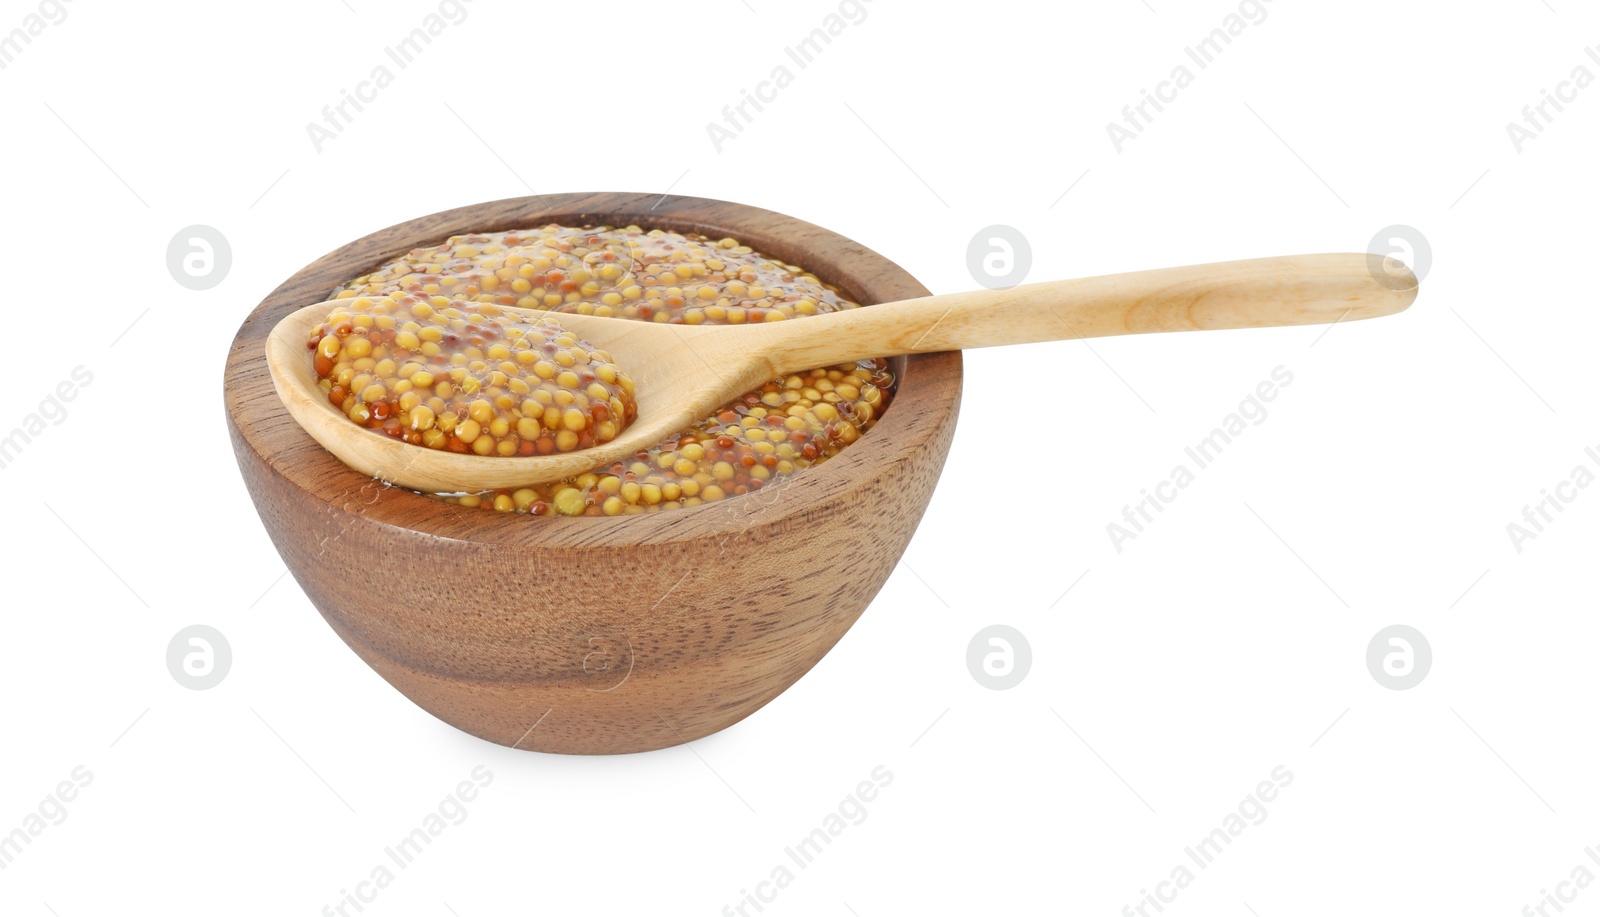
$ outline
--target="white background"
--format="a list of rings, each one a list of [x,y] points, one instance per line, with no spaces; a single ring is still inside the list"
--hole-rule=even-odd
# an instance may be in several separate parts
[[[94,780],[0,875],[0,913],[321,914],[480,764],[494,781],[366,913],[474,917],[519,913],[718,914],[738,903],[879,764],[894,781],[763,913],[839,915],[1061,911],[1114,916],[1138,901],[1279,764],[1294,781],[1167,909],[1169,914],[1521,914],[1600,846],[1594,758],[1597,488],[1588,489],[1519,553],[1506,528],[1600,446],[1594,403],[1597,85],[1518,153],[1505,127],[1587,59],[1600,16],[1575,1],[1275,3],[1119,154],[1105,129],[1237,6],[1226,2],[922,4],[877,0],[741,134],[716,151],[705,128],[838,6],[825,2],[532,4],[478,0],[319,154],[305,131],[437,5],[379,0],[134,4],[77,0],[0,73],[5,140],[5,272],[14,325],[0,429],[10,430],[79,363],[94,374],[68,413],[4,470],[6,637],[0,644],[0,834],[15,828],[80,764]],[[1332,327],[1108,339],[969,354],[962,420],[941,484],[904,561],[857,626],[804,681],[745,723],[687,747],[621,758],[566,758],[511,751],[461,735],[401,698],[341,644],[288,576],[255,516],[225,437],[220,381],[225,350],[242,317],[282,279],[328,250],[380,227],[448,207],[540,191],[671,191],[757,204],[830,227],[898,261],[937,293],[973,287],[964,252],[981,226],[1013,225],[1032,241],[1031,281],[1293,252],[1364,250],[1382,226],[1415,226],[1434,255],[1419,302],[1402,317]],[[1280,364],[1295,376],[1269,412],[1119,554],[1105,529]],[[168,239],[188,224],[214,225],[232,242],[232,273],[205,293],[180,288],[164,265]],[[167,673],[168,639],[195,622],[218,627],[234,648],[233,670],[218,688],[191,692]],[[1433,645],[1433,671],[1409,692],[1378,685],[1364,659],[1374,633],[1396,622],[1418,627]],[[1034,664],[1020,687],[994,692],[967,672],[967,641],[996,622],[1026,634]],[[22,24],[37,3],[4,0],[0,31]],[[1600,887],[1568,907],[1593,914]]]

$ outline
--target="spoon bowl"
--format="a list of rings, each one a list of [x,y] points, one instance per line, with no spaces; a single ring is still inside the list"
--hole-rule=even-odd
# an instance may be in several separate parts
[[[1337,323],[1389,315],[1407,308],[1417,295],[1417,281],[1402,264],[1355,253],[1276,257],[1043,283],[1013,288],[923,297],[789,321],[736,326],[680,325],[506,308],[505,313],[528,320],[549,318],[608,355],[634,378],[638,418],[612,440],[591,448],[543,456],[499,457],[464,455],[408,444],[354,424],[330,404],[318,386],[304,342],[338,303],[321,303],[298,310],[280,322],[267,339],[267,361],[279,398],[311,436],[355,470],[383,481],[427,492],[472,492],[511,488],[563,479],[646,450],[709,415],[733,398],[786,373],[873,357],[1127,334]]]
[[[319,387],[304,343],[313,330],[326,320],[331,310],[348,302],[330,301],[301,308],[276,324],[267,341],[267,360],[275,389],[287,409],[314,439],[352,468],[377,479],[424,492],[445,493],[506,489],[568,478],[645,450],[707,417],[731,399],[760,386],[776,375],[765,358],[742,359],[726,351],[758,342],[738,328],[697,327],[503,308],[507,316],[528,320],[550,319],[609,354],[634,380],[639,417],[613,440],[592,448],[542,456],[511,457],[464,455],[409,444],[357,425],[332,405]],[[700,356],[719,358],[713,364]]]

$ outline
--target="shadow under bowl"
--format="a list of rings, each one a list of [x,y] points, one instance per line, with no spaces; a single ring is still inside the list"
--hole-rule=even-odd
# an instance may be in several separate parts
[[[282,317],[402,254],[456,235],[559,224],[627,226],[733,237],[772,257],[804,267],[862,305],[928,295],[926,289],[900,267],[853,241],[803,221],[749,206],[697,198],[627,193],[584,193],[516,198],[453,209],[389,227],[338,248],[290,277],[249,314],[233,342],[225,370],[225,403],[236,460],[260,518],[288,568],[335,632],[392,686],[436,717],[474,736],[519,749],[578,754],[628,753],[668,747],[719,731],[750,715],[797,681],[843,636],[887,580],[921,519],[945,460],[957,419],[962,379],[959,351],[894,358],[898,392],[870,432],[836,456],[777,487],[696,507],[635,516],[542,518],[461,507],[377,482],[349,469],[298,426],[275,394],[263,355],[267,334]]]

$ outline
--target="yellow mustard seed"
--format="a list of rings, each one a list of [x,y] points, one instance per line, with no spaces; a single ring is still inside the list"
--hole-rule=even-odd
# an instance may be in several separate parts
[[[340,305],[309,344],[325,393],[354,421],[422,445],[484,455],[539,454],[585,447],[620,435],[635,408],[632,380],[604,354],[559,328],[559,312],[571,312],[634,320],[694,324],[760,323],[859,308],[803,268],[766,257],[739,241],[628,227],[547,227],[463,235],[395,259],[333,292]],[[869,431],[887,408],[895,380],[882,360],[813,369],[776,379],[723,407],[714,415],[634,458],[556,483],[444,500],[534,515],[596,515],[668,511],[748,494],[824,462]],[[549,309],[555,331],[531,334],[537,309]],[[379,386],[385,391],[376,402],[363,400]]]

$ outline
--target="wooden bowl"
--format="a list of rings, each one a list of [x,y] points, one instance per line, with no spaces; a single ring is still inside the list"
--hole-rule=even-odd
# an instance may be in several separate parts
[[[438,244],[451,235],[545,225],[629,225],[734,237],[768,255],[806,267],[862,305],[926,295],[928,291],[900,267],[855,242],[800,220],[748,206],[688,197],[601,192],[516,198],[445,211],[375,232],[327,254],[280,285],[246,318],[233,343],[225,369],[225,400],[234,452],[261,519],[287,566],[336,633],[368,664],[414,703],[461,730],[501,745],[548,752],[591,754],[647,751],[694,740],[739,722],[795,683],[842,637],[886,581],[916,528],[940,473],[956,423],[962,383],[958,351],[895,359],[898,392],[873,429],[838,455],[775,488],[696,507],[638,516],[541,518],[459,507],[379,483],[346,467],[299,428],[275,395],[263,355],[270,328],[290,311],[328,297],[335,287],[417,247]]]

